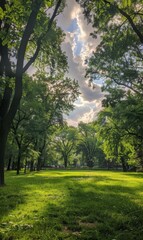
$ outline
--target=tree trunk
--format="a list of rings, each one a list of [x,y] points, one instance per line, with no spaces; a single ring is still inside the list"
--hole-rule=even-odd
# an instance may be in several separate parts
[[[4,125],[1,123],[0,130],[0,186],[4,186],[5,182],[4,181],[4,160],[6,145],[6,143],[8,135],[8,129],[6,129]]]
[[[67,156],[64,156],[64,165],[66,169],[67,167],[68,160]]]
[[[41,154],[38,158],[37,167],[37,171],[40,171],[41,169]]]
[[[21,154],[21,149],[19,149],[18,155],[17,168],[17,175],[19,175],[20,168]]]
[[[9,131],[10,131],[10,127],[16,113],[20,100],[20,99],[22,95],[22,84],[21,87],[19,85],[19,90],[17,94],[20,97],[17,97],[15,96],[12,102],[10,109],[9,110],[5,108],[8,106],[4,107],[4,112],[5,116],[0,116],[1,117],[0,130],[0,186],[3,186],[4,184],[4,157],[6,148],[6,144]],[[8,99],[4,99],[8,101],[10,100]]]
[[[26,174],[27,166],[27,159],[26,159],[24,167],[24,174]]]
[[[15,170],[16,168],[16,164],[13,160],[12,165],[12,170]]]
[[[30,165],[30,171],[34,171],[34,162],[35,161],[31,160]]]
[[[8,162],[7,171],[9,171],[11,166],[12,159],[12,155],[10,155]]]
[[[40,50],[41,44],[41,36],[38,40],[37,47],[33,56],[26,65],[24,68],[24,59],[27,46],[35,25],[38,13],[43,2],[42,0],[40,1],[32,1],[32,7],[31,12],[21,39],[20,45],[17,54],[17,56],[16,73],[13,73],[11,69],[11,65],[8,54],[9,55],[8,47],[5,43],[4,47],[1,43],[0,46],[1,50],[0,62],[1,66],[0,67],[0,76],[5,76],[5,75],[11,78],[15,76],[15,86],[13,99],[11,99],[12,88],[6,88],[3,99],[2,104],[0,107],[0,122],[1,120],[0,127],[0,186],[4,186],[4,157],[6,145],[7,138],[10,128],[10,126],[13,120],[19,105],[21,97],[22,97],[22,78],[23,74],[31,65],[35,60]],[[62,0],[59,0],[56,5],[55,9],[49,21],[48,27],[48,31],[46,32],[47,36],[52,26],[52,24],[54,20],[57,15],[58,10],[61,4]],[[7,1],[3,1],[0,5],[3,11],[4,9],[5,12],[5,2]],[[4,29],[6,32],[7,30],[7,24],[4,25],[6,25]],[[0,24],[0,28],[2,26],[1,25],[2,21]],[[0,38],[0,42],[2,43],[2,41]],[[19,166],[17,170],[19,171]]]
[[[46,139],[44,138],[43,144],[39,149],[40,154],[38,158],[37,167],[37,171],[40,171],[42,166],[42,157],[43,151],[45,147],[46,143]]]
[[[123,172],[127,172],[128,170],[128,168],[125,160],[123,156],[122,155],[121,160],[123,171]]]

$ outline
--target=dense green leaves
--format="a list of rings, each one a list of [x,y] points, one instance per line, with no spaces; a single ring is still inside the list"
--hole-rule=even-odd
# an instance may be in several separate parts
[[[67,112],[73,108],[73,101],[78,97],[78,86],[77,82],[63,76],[67,70],[67,59],[61,48],[61,44],[64,39],[64,35],[62,31],[57,25],[55,20],[58,14],[62,12],[65,5],[65,1],[57,0],[44,0],[30,1],[32,0],[20,1],[15,0],[11,1],[3,0],[0,3],[0,79],[2,83],[0,91],[0,172],[0,185],[4,185],[4,160],[5,146],[12,122],[13,133],[19,150],[18,157],[18,172],[20,167],[20,160],[25,151],[23,146],[26,146],[31,148],[34,156],[38,155],[38,171],[40,159],[42,158],[46,143],[47,132],[51,126],[62,122],[62,114]],[[24,77],[24,73],[28,70],[29,76]],[[30,70],[37,74],[30,74]],[[20,103],[21,97],[23,102]],[[29,69],[32,65],[33,69]]]
[[[85,13],[87,17],[91,22],[96,29],[95,35],[100,35],[101,42],[98,46],[93,55],[89,60],[87,74],[93,81],[102,78],[105,82],[105,86],[107,80],[112,85],[121,85],[126,87],[130,89],[135,92],[142,94],[142,78],[143,74],[142,69],[142,49],[141,44],[143,43],[142,20],[142,5],[137,2],[139,1],[133,1],[131,5],[128,1],[118,1],[118,4],[114,1],[106,1],[102,0],[98,1],[79,1],[84,8]]]
[[[124,170],[127,170],[129,162],[136,162],[136,167],[140,161],[140,166],[142,166],[142,143],[143,135],[142,126],[143,114],[142,110],[143,92],[143,66],[142,62],[143,58],[142,48],[143,40],[143,32],[142,28],[143,14],[143,1],[130,1],[126,0],[116,1],[108,1],[104,0],[96,1],[84,1],[78,1],[84,9],[84,13],[87,18],[92,24],[95,30],[92,34],[93,37],[100,37],[100,43],[95,50],[92,56],[87,61],[87,72],[86,76],[89,77],[89,80],[94,82],[102,79],[103,85],[102,90],[106,92],[105,97],[102,103],[104,108],[98,116],[97,125],[97,137],[108,160],[113,161],[121,162]]]
[[[64,161],[64,166],[66,169],[69,163],[69,159],[70,157],[73,153],[73,151],[75,151],[77,136],[77,130],[73,127],[69,127],[65,125],[56,132],[54,137],[53,138],[53,145],[55,149],[61,156],[61,157]]]
[[[51,134],[55,132],[56,128],[63,123],[63,113],[68,113],[73,107],[73,103],[78,95],[78,85],[76,82],[61,75],[57,76],[57,78],[52,76],[47,76],[43,74],[37,73],[33,79],[25,74],[24,81],[24,90],[23,95],[20,106],[14,119],[12,126],[12,131],[13,137],[21,154],[21,157],[28,158],[29,164],[32,160],[32,162],[36,167],[39,161],[38,171],[45,162],[41,162],[41,159],[45,159],[46,153],[45,151]],[[37,159],[33,158],[37,151]],[[28,147],[30,149],[27,151]],[[33,151],[33,157],[32,153]]]

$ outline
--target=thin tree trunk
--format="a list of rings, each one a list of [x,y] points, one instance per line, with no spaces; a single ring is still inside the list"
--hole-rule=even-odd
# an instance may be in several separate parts
[[[128,170],[126,162],[124,158],[125,157],[121,157],[121,161],[123,170],[123,172],[127,172]]]
[[[17,168],[17,175],[19,175],[20,168],[21,154],[21,149],[19,149],[18,155]]]
[[[35,161],[31,160],[30,165],[30,171],[34,171],[34,162]]]
[[[13,160],[12,165],[12,170],[15,170],[16,168],[16,164]]]
[[[24,169],[24,174],[26,174],[26,172],[27,168],[26,170],[27,164],[27,160],[26,158]]]
[[[11,166],[12,158],[12,154],[11,154],[8,161],[7,171],[9,171]]]
[[[40,171],[41,169],[41,153],[40,156],[38,158],[37,167],[37,171]]]
[[[64,156],[64,164],[65,168],[67,168],[67,164],[68,162],[67,156]]]
[[[4,186],[5,182],[4,181],[4,160],[6,145],[7,138],[8,134],[8,130],[6,129],[5,128],[3,124],[3,127],[1,123],[0,130],[0,186]]]
[[[40,154],[38,158],[37,167],[37,171],[40,171],[42,166],[42,157],[43,151],[45,147],[46,143],[46,139],[44,138],[43,144],[41,148],[39,150]]]

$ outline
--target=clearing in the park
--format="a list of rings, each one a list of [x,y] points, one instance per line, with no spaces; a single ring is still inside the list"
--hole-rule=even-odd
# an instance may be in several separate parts
[[[34,240],[38,239],[45,240],[60,240],[64,239],[73,240],[116,240],[143,240],[143,173],[126,173],[106,171],[80,170],[81,171],[49,170],[45,171],[37,172],[16,176],[14,171],[6,174],[6,186],[0,189],[0,239],[5,240]]]

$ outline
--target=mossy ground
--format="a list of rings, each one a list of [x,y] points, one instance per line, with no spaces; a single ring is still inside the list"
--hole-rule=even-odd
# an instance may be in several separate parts
[[[6,172],[6,186],[0,189],[0,239],[5,240],[14,240],[18,239],[23,240],[60,240],[64,239],[73,240],[119,240],[143,240],[143,174],[135,173],[126,173],[106,171],[78,171],[51,170],[31,173],[25,175],[23,174],[16,176],[15,172]]]

